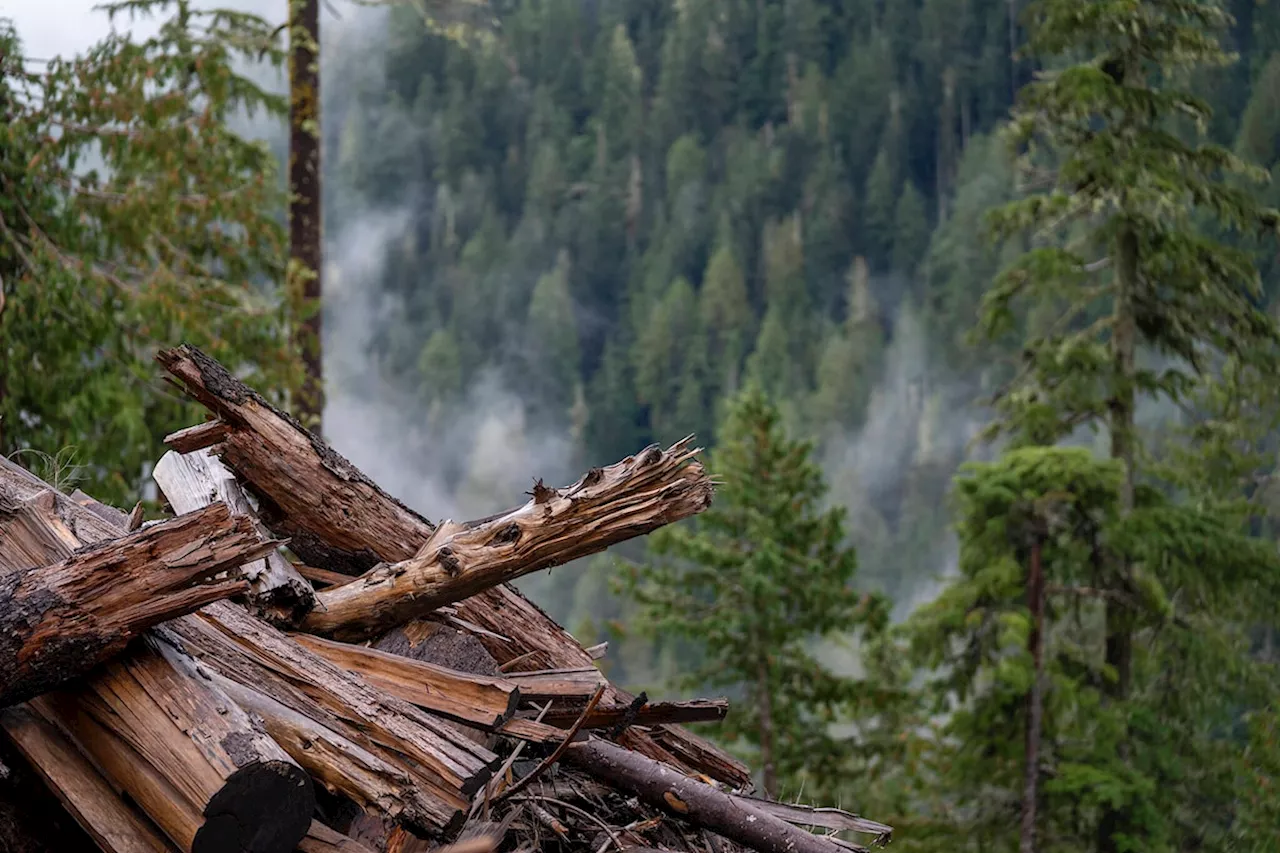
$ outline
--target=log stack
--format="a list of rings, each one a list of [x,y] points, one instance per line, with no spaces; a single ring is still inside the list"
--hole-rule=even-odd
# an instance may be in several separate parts
[[[654,446],[559,489],[536,482],[523,506],[484,519],[434,524],[385,492],[335,451],[197,349],[184,346],[159,353],[158,361],[181,388],[208,409],[212,419],[170,436],[153,476],[174,517],[147,522],[77,492],[67,495],[0,457],[0,761],[0,853],[94,848],[111,853],[410,853],[414,851],[610,850],[839,851],[888,842],[891,828],[836,809],[812,809],[753,798],[749,769],[681,724],[722,720],[729,707],[724,699],[653,703],[617,688],[596,666],[605,648],[586,649],[510,584],[511,580],[589,555],[703,511],[711,502],[713,487],[688,439],[665,450]]]

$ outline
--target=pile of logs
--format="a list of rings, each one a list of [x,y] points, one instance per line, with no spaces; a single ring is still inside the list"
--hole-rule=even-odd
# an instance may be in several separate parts
[[[605,649],[584,647],[507,582],[596,552],[702,511],[712,500],[712,484],[686,440],[664,451],[655,446],[557,490],[537,482],[523,507],[473,522],[433,524],[386,493],[333,450],[197,349],[185,345],[157,356],[176,384],[210,411],[212,419],[172,435],[153,476],[173,517],[144,522],[140,507],[127,514],[78,491],[66,495],[7,459],[0,467],[0,850],[218,853],[551,850],[753,850],[834,853],[888,840],[890,828],[842,811],[785,805],[754,797],[748,768],[680,725],[719,720],[727,713],[726,701],[650,702],[614,687],[595,665]]]

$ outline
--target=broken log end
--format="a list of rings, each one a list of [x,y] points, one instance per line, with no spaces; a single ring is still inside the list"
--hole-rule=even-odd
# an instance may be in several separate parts
[[[315,806],[315,794],[311,778],[297,765],[289,762],[273,760],[250,764],[237,770],[228,777],[224,785],[210,800],[204,812],[205,822],[197,832],[192,843],[192,853],[291,853],[308,832]]]

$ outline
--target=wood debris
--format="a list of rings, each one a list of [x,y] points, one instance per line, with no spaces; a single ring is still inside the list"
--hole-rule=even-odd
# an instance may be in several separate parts
[[[65,495],[6,459],[0,465],[0,751],[50,792],[48,827],[74,823],[105,853],[366,853],[656,850],[836,852],[889,841],[891,828],[836,809],[812,809],[754,798],[749,769],[681,724],[721,721],[730,708],[723,698],[657,703],[616,688],[597,667],[608,646],[586,648],[510,585],[510,580],[583,557],[700,512],[711,503],[713,487],[689,438],[665,450],[655,446],[556,490],[538,481],[524,505],[474,522],[433,524],[383,491],[339,454],[197,349],[185,345],[157,356],[181,387],[208,409],[211,419],[170,436],[153,475],[175,518],[143,522],[140,506],[124,513],[81,492]],[[38,820],[0,822],[0,850],[45,850]]]

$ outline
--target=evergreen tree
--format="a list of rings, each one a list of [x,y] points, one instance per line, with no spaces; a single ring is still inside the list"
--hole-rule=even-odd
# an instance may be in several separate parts
[[[163,435],[199,419],[191,405],[158,389],[152,358],[158,348],[182,339],[243,371],[245,381],[281,396],[297,386],[302,370],[288,337],[290,308],[282,290],[287,242],[279,216],[284,203],[271,150],[234,133],[228,123],[243,111],[282,115],[286,105],[235,70],[261,53],[278,66],[284,58],[268,24],[256,15],[148,0],[109,5],[109,13],[173,11],[154,37],[136,42],[114,33],[78,57],[54,59],[43,71],[28,70],[16,35],[0,21],[0,338],[0,451],[69,452],[80,462],[112,460],[108,466],[83,468],[84,487],[101,500],[128,505],[139,497],[143,463],[155,460]]]
[[[892,265],[894,270],[908,276],[913,275],[917,267],[921,263],[928,245],[930,232],[924,199],[912,182],[908,181],[904,187],[896,205],[892,255]]]
[[[1022,372],[998,399],[1004,428],[1026,443],[1052,443],[1082,426],[1107,428],[1111,456],[1122,468],[1116,508],[1122,526],[1095,582],[1103,592],[1104,707],[1112,727],[1095,735],[1089,773],[1106,778],[1111,795],[1099,805],[1096,846],[1101,852],[1167,849],[1175,832],[1165,815],[1198,806],[1187,787],[1160,784],[1170,753],[1198,763],[1209,747],[1195,721],[1212,712],[1209,705],[1162,705],[1162,727],[1151,729],[1138,709],[1134,684],[1167,668],[1171,647],[1145,638],[1164,618],[1170,588],[1192,600],[1184,603],[1211,625],[1241,578],[1225,573],[1231,520],[1138,498],[1157,473],[1144,460],[1136,415],[1139,398],[1189,400],[1225,363],[1240,371],[1275,372],[1280,335],[1273,321],[1259,306],[1259,278],[1246,252],[1218,241],[1203,220],[1215,220],[1224,230],[1250,234],[1275,230],[1277,214],[1259,207],[1247,191],[1223,176],[1259,177],[1259,173],[1220,147],[1186,140],[1169,128],[1176,118],[1189,116],[1203,128],[1210,108],[1177,86],[1185,70],[1228,62],[1216,36],[1230,21],[1216,2],[1146,0],[1103,5],[1084,16],[1071,0],[1041,0],[1028,8],[1028,49],[1044,60],[1076,60],[1024,88],[1009,132],[1052,188],[1011,204],[992,216],[997,235],[1034,234],[1034,247],[1001,275],[987,298],[983,329],[993,338],[1015,329],[1015,300],[1025,297],[1046,307],[1053,324],[1029,331]],[[1181,561],[1197,536],[1197,548],[1217,555],[1195,574]],[[1194,594],[1212,583],[1221,585],[1216,596]],[[1171,513],[1187,526],[1180,536],[1170,524]],[[1211,838],[1214,822],[1207,818],[1200,832]]]
[[[889,153],[883,147],[875,159],[866,182],[863,221],[866,232],[865,241],[870,259],[877,268],[887,265],[891,257],[896,228],[897,203],[899,195]]]
[[[569,261],[567,253],[562,252],[553,270],[539,277],[530,300],[525,328],[529,357],[527,381],[534,392],[531,398],[548,408],[544,415],[562,423],[567,419],[573,400],[574,387],[580,372],[580,351],[573,303],[569,290]]]
[[[834,735],[829,727],[858,695],[858,682],[832,674],[813,657],[812,642],[830,634],[849,635],[882,621],[883,602],[852,589],[856,566],[855,553],[844,545],[844,510],[820,508],[826,490],[819,470],[810,458],[812,445],[786,438],[778,412],[759,389],[751,385],[735,398],[708,464],[721,483],[715,505],[689,526],[665,528],[651,539],[655,562],[635,569],[627,578],[628,590],[639,600],[648,628],[662,635],[685,638],[701,650],[701,664],[681,680],[687,684],[735,689],[745,696],[718,731],[732,744],[745,741],[758,757],[766,792],[820,792],[837,778],[840,762],[849,756],[852,743]]]

